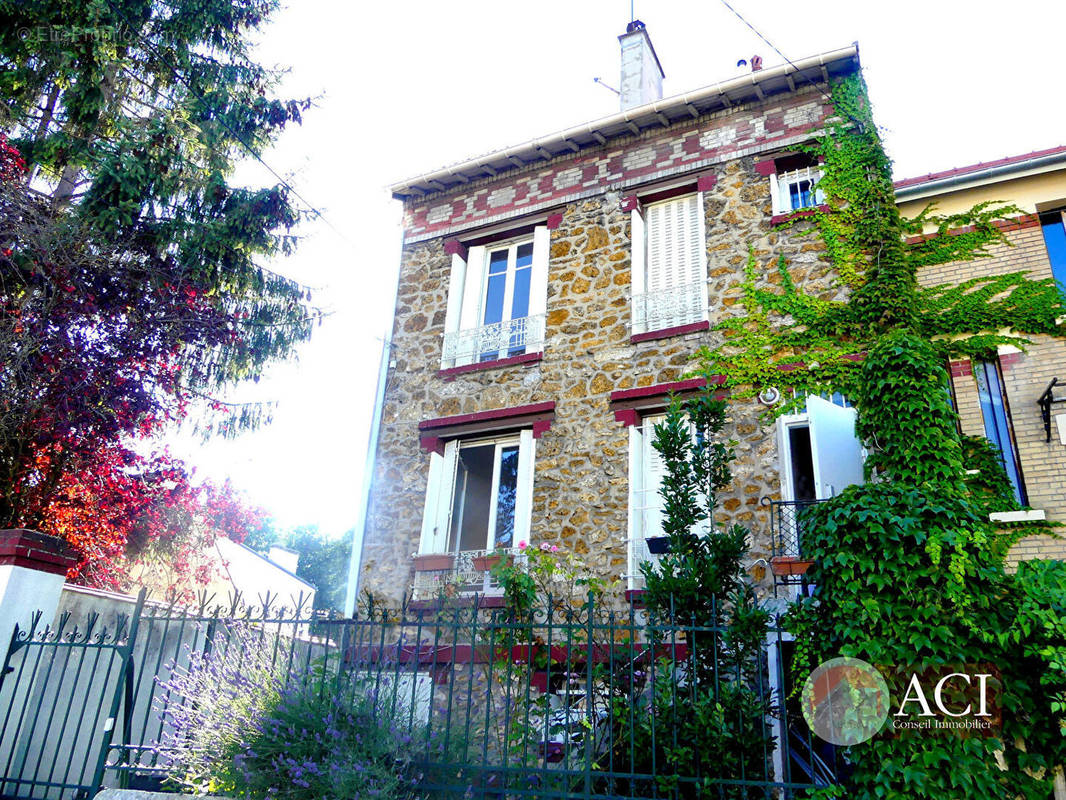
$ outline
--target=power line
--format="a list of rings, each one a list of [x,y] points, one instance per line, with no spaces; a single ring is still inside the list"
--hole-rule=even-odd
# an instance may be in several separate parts
[[[744,17],[726,0],[721,0],[722,4],[731,12],[761,40],[794,69],[798,76],[820,92],[823,97],[836,107],[836,103],[830,95],[816,83],[801,72],[794,62],[790,59],[752,24]],[[848,118],[862,130],[863,126],[862,122],[847,114]]]

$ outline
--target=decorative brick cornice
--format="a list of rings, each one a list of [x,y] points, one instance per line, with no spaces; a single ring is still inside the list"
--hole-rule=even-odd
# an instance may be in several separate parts
[[[447,239],[444,243],[444,250],[446,255],[458,255],[464,260],[466,260],[468,256],[468,249],[463,243],[456,239]]]
[[[539,403],[425,420],[419,423],[420,445],[425,451],[443,454],[445,441],[476,433],[513,431],[528,428],[532,429],[534,438],[538,438],[551,427],[555,414],[555,401]]]
[[[77,563],[78,557],[74,550],[63,540],[57,537],[25,529],[0,530],[0,566],[11,565],[54,574],[64,574]]]

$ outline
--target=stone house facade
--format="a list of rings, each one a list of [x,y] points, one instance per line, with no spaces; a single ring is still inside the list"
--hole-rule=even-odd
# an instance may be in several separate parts
[[[1019,500],[1034,511],[1012,516],[1066,522],[1066,340],[1034,335],[1024,352],[1012,346],[1000,346],[997,360],[988,362],[954,361],[951,365],[954,398],[963,434],[987,437],[998,445]],[[1024,271],[1032,278],[1053,278],[1066,288],[1066,146],[899,181],[895,187],[902,215],[913,218],[928,204],[935,203],[939,214],[959,213],[985,200],[1015,204],[1021,211],[1004,225],[1008,244],[991,248],[988,258],[949,263],[923,269],[918,276],[923,285],[958,283],[974,278]],[[1011,558],[1066,558],[1066,540],[1036,535],[1020,542],[1011,552]]]
[[[641,589],[640,567],[658,530],[658,458],[650,446],[651,428],[671,392],[694,391],[701,381],[685,378],[697,348],[719,341],[712,325],[736,305],[750,246],[763,262],[783,252],[795,283],[840,298],[819,241],[775,225],[821,201],[813,187],[818,171],[796,148],[820,133],[833,112],[827,97],[829,82],[860,69],[855,46],[759,71],[665,100],[654,96],[663,75],[646,30],[637,22],[622,37],[622,109],[618,114],[397,184],[391,190],[404,204],[404,238],[394,322],[357,586],[390,600],[433,595],[444,582],[493,594],[481,554],[545,542],[579,555],[593,572],[618,584],[617,596]],[[732,404],[728,435],[737,442],[734,481],[720,502],[721,522],[740,522],[752,530],[749,571],[764,588],[771,586],[771,501],[830,495],[854,479],[862,459],[857,441],[837,453],[841,430],[853,437],[853,412],[845,402],[814,398],[809,412],[769,426],[760,421],[761,401]]]

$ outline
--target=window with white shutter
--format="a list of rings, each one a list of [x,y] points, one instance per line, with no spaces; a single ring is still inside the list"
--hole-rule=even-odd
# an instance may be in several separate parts
[[[705,320],[707,304],[706,271],[706,255],[702,195],[695,193],[647,205],[642,211],[634,210],[633,241],[633,333],[641,333],[680,326]]]
[[[659,491],[665,472],[665,465],[661,456],[652,445],[655,425],[665,419],[664,415],[642,417],[641,423],[630,427],[630,472],[628,585],[629,589],[643,588],[643,577],[640,567],[642,563],[657,558],[648,551],[647,539],[662,536],[662,523],[663,501]]]
[[[442,369],[498,360],[543,351],[549,243],[549,232],[546,226],[537,226],[532,233],[514,239],[485,246],[471,246],[465,255],[453,254],[442,353]]]

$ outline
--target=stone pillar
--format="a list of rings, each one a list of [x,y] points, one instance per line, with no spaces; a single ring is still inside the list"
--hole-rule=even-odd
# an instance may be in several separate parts
[[[14,625],[28,626],[35,611],[41,610],[43,624],[51,624],[55,616],[68,569],[77,562],[77,556],[65,541],[56,537],[24,529],[0,530],[0,660],[6,651]]]

